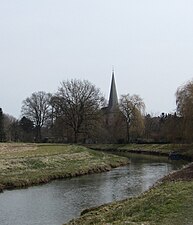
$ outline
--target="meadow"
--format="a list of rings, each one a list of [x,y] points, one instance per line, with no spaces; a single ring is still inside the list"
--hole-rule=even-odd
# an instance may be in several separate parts
[[[76,145],[42,144],[33,144],[11,143],[0,143],[0,190],[7,189],[20,188],[43,183],[46,183],[54,179],[66,178],[92,173],[96,173],[110,170],[112,168],[127,164],[128,163],[128,159],[110,154],[106,154],[102,152],[97,152],[81,146]]]

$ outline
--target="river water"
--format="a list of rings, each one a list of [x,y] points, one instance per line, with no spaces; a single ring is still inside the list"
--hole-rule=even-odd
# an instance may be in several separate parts
[[[151,186],[159,179],[166,175],[172,170],[180,168],[182,164],[174,164],[166,160],[155,157],[146,156],[130,155],[131,163],[126,166],[114,169],[111,171],[99,174],[88,175],[74,178],[54,181],[44,185],[31,187],[26,189],[6,191],[0,195],[0,225],[60,225],[80,215],[80,212],[86,208],[97,206],[106,203],[138,195],[146,190]]]

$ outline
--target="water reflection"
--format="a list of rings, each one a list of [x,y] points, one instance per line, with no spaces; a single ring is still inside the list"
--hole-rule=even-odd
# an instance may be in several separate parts
[[[170,162],[156,158],[134,156],[130,155],[131,163],[127,166],[115,169],[105,173],[90,175],[63,180],[55,181],[45,185],[33,187],[27,189],[10,191],[6,191],[2,194],[0,194],[0,224],[5,225],[13,225],[17,224],[28,225],[60,225],[79,215],[83,209],[91,207],[137,195],[146,190],[160,178],[169,173],[173,169],[175,169],[181,165],[171,164]]]

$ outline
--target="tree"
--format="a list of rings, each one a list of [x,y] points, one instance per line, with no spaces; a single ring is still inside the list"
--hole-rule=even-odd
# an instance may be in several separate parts
[[[41,141],[41,129],[46,123],[50,119],[51,111],[50,98],[51,100],[51,94],[41,91],[33,93],[32,93],[31,97],[26,98],[23,102],[22,107],[22,115],[24,116],[33,122],[35,126],[36,136],[36,141]]]
[[[120,101],[120,109],[124,116],[126,124],[126,131],[127,141],[129,144],[130,140],[130,131],[131,127],[143,127],[141,126],[143,123],[143,119],[142,115],[145,109],[145,105],[141,98],[137,95],[132,95],[126,94],[128,95],[122,95]]]
[[[33,141],[33,137],[34,125],[32,121],[24,116],[23,116],[19,122],[20,133],[21,139],[22,141],[27,142],[31,142]]]
[[[52,104],[56,116],[61,116],[66,126],[72,129],[75,144],[78,140],[79,134],[83,133],[85,138],[87,138],[89,130],[94,128],[95,122],[99,116],[100,110],[104,99],[99,89],[89,82],[85,80],[81,81],[82,80],[71,79],[73,80],[62,81],[61,86],[56,94],[52,99]]]
[[[172,143],[176,142],[180,142],[182,139],[182,130],[183,132],[182,126],[183,124],[181,123],[182,119],[181,117],[178,117],[176,113],[172,114],[165,114],[160,117],[160,136],[162,141],[168,142],[172,142]]]
[[[184,85],[178,88],[176,92],[176,96],[177,112],[178,115],[183,118],[183,122],[184,138],[188,141],[192,141],[193,139],[192,132],[193,134],[193,80],[191,81],[189,81]]]
[[[4,141],[5,137],[4,124],[4,117],[3,112],[1,107],[0,109],[0,142]]]
[[[159,132],[160,134],[160,118],[158,116],[147,114],[144,119],[145,126],[144,137],[147,143],[148,142],[154,142],[158,141],[158,140],[160,137]]]
[[[18,122],[16,118],[8,114],[4,114],[4,128],[6,136],[6,140],[9,141],[19,141],[19,137]]]

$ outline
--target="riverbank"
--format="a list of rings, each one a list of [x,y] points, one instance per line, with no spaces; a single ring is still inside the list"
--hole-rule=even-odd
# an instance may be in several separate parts
[[[120,225],[126,224],[135,225],[169,225],[173,224],[178,225],[188,225],[192,224],[193,218],[193,162],[186,167],[181,170],[172,173],[156,183],[156,185],[149,190],[137,197],[127,199],[122,201],[116,202],[91,209],[86,210],[82,212],[81,217],[66,224],[69,225],[89,225],[93,224],[98,225],[109,225],[113,224]]]
[[[73,177],[82,175],[87,174],[103,172],[119,166],[125,165],[129,162],[126,158],[94,151],[82,146],[73,145],[43,144],[28,144],[6,143],[0,143],[0,190],[8,189],[21,188],[39,184],[46,183],[52,180],[57,179]]]
[[[193,144],[125,144],[104,144],[106,145],[100,144],[91,144],[89,145],[85,145],[89,148],[97,150],[106,151],[126,152],[133,153],[144,154],[157,155],[164,156],[168,157],[171,152],[174,152],[178,154],[181,158],[182,159],[189,161],[193,161]]]
[[[184,168],[178,171],[172,173],[162,179],[153,187],[144,193],[137,197],[131,198],[121,201],[86,210],[82,212],[81,217],[66,224],[71,225],[89,225],[93,224],[98,225],[114,224],[119,225],[125,224],[138,225],[169,225],[173,224],[178,225],[188,225],[192,224],[193,218],[193,163],[191,163]],[[105,151],[112,150],[120,152],[128,152],[168,156],[171,151],[175,151],[191,160],[193,155],[192,145],[120,145],[116,145],[96,146],[89,146],[96,149]]]

